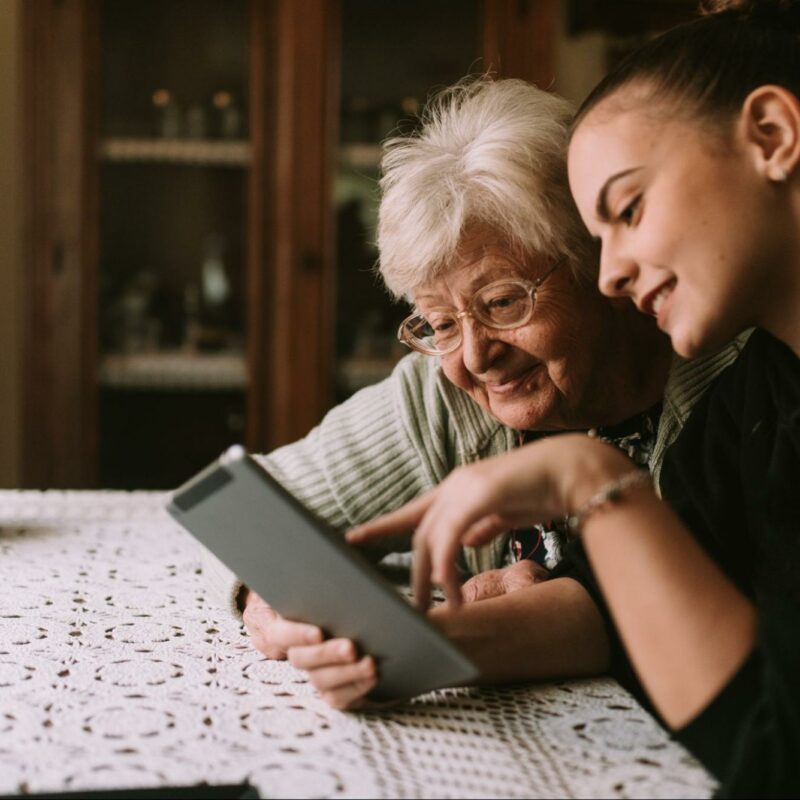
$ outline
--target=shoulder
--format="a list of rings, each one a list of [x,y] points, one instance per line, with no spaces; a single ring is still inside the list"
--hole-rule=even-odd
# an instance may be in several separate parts
[[[703,395],[697,402],[675,444],[675,452],[700,447],[710,448],[714,441],[732,443],[750,430],[756,421],[772,418],[785,412],[800,409],[800,360],[782,343],[763,330],[755,329],[746,339],[740,353],[711,381]]]
[[[672,364],[665,389],[665,407],[669,408],[681,424],[685,422],[693,408],[718,377],[734,364],[747,347],[754,331],[748,329],[716,353],[693,359],[685,359],[676,355]]]
[[[409,430],[450,439],[456,463],[469,462],[510,449],[509,442],[513,442],[513,432],[475,402],[468,394],[457,387],[444,375],[438,359],[411,353],[400,361],[389,379],[390,389],[400,415]]]
[[[756,350],[750,358],[763,373],[765,381],[769,388],[770,399],[774,404],[782,423],[796,429],[800,428],[800,358],[786,344],[764,332],[759,332]]]
[[[787,413],[796,417],[800,406],[800,358],[784,343],[765,331],[757,328],[749,338],[740,356],[713,387],[709,401],[709,414],[714,408],[727,410],[732,416],[745,422],[755,415],[784,417]]]
[[[668,450],[675,442],[693,411],[721,375],[735,363],[747,345],[753,330],[747,330],[719,351],[710,355],[693,359],[685,359],[675,354],[666,384],[656,440],[650,462],[650,467],[656,481],[660,482],[661,466]]]

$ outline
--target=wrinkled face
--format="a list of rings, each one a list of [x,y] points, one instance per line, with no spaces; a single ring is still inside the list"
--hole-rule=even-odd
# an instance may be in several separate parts
[[[591,285],[579,287],[565,264],[554,271],[539,287],[532,317],[524,326],[510,330],[498,330],[486,327],[469,316],[463,318],[463,340],[457,350],[441,357],[443,370],[447,378],[503,423],[519,430],[570,430],[605,424],[609,420],[597,418],[608,410],[602,407],[603,382],[608,379],[609,347],[604,332],[609,314],[613,314],[609,304]],[[545,257],[522,264],[509,257],[502,247],[480,234],[465,238],[459,259],[441,278],[419,287],[414,294],[415,305],[421,313],[445,306],[460,310],[467,308],[477,289],[502,278],[515,277],[535,281],[553,265]]]
[[[717,349],[755,321],[757,308],[768,286],[765,277],[779,241],[768,182],[760,178],[737,132],[730,143],[719,141],[699,125],[664,116],[658,123],[639,108],[610,115],[602,103],[582,121],[572,140],[569,156],[569,180],[581,215],[590,232],[602,241],[600,288],[608,296],[630,296],[641,312],[656,317],[658,326],[670,335],[675,351],[689,357]]]

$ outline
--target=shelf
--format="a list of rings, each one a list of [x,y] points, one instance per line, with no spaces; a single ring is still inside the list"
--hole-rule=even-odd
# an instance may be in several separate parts
[[[365,143],[350,143],[340,145],[338,157],[339,165],[343,167],[360,170],[379,170],[383,151],[381,144]]]
[[[106,138],[101,141],[99,149],[100,158],[104,161],[120,163],[139,162],[185,164],[216,166],[245,167],[250,165],[252,158],[252,149],[249,141],[244,140],[221,141],[217,140],[158,139],[152,138]]]
[[[245,355],[240,351],[213,353],[165,352],[126,354],[107,354],[101,358],[98,377],[100,385],[107,388],[159,391],[208,391],[245,390],[247,383],[247,372]]]

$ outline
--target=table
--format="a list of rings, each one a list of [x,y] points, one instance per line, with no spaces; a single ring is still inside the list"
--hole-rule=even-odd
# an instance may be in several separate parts
[[[242,628],[206,596],[197,544],[163,512],[163,493],[0,491],[0,793],[251,781],[266,797],[707,797],[716,788],[708,775],[615,681],[604,679],[485,689],[463,688],[434,692],[395,708],[359,714],[337,712],[324,705],[303,675],[284,662],[265,661],[252,649]]]

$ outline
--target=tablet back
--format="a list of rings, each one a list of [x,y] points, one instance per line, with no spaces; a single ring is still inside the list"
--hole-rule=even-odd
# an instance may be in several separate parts
[[[182,525],[285,618],[317,624],[330,636],[350,638],[358,643],[364,652],[375,656],[379,671],[379,682],[371,697],[380,700],[412,696],[435,688],[462,684],[477,677],[477,668],[404,599],[357,550],[346,543],[341,535],[305,508],[237,445],[175,492],[167,509]]]

